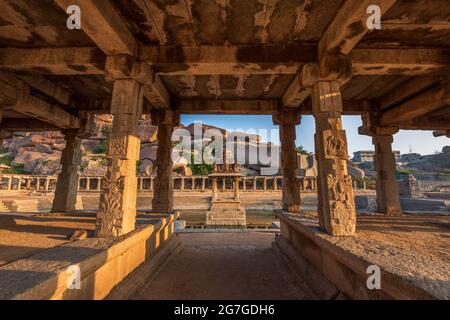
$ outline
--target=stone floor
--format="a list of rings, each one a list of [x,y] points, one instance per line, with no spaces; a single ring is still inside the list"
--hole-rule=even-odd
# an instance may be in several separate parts
[[[80,229],[93,231],[95,227],[95,217],[86,215],[78,216],[39,216],[31,214],[23,214],[17,215],[5,214],[1,214],[0,219],[4,219],[7,217],[14,217],[15,225],[4,226],[0,228],[0,266],[37,253],[43,250],[60,245],[68,242],[68,237],[76,230]]]
[[[178,235],[184,246],[181,252],[171,260],[155,279],[136,299],[249,299],[309,299],[313,297],[305,285],[295,278],[285,264],[272,248],[275,233],[253,232],[231,233],[187,233]]]

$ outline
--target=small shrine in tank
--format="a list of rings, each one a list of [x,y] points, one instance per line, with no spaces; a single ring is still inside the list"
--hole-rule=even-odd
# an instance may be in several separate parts
[[[246,226],[246,214],[245,209],[241,207],[241,204],[239,192],[239,183],[243,175],[238,172],[238,167],[237,162],[229,163],[224,151],[224,164],[214,164],[214,173],[210,174],[209,176],[212,181],[212,197],[210,209],[206,213],[206,225],[223,226]],[[231,181],[232,189],[227,189],[227,186]],[[219,182],[223,183],[220,189],[219,191]]]

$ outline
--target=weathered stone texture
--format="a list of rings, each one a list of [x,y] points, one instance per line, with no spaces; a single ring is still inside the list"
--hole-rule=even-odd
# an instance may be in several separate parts
[[[78,186],[78,169],[81,162],[82,155],[81,148],[81,139],[77,135],[78,130],[65,130],[63,133],[66,139],[66,146],[62,153],[61,160],[62,169],[58,177],[53,203],[51,211],[54,212],[70,212],[76,210],[76,202]]]
[[[139,158],[140,144],[140,140],[137,134],[137,125],[142,111],[143,93],[142,86],[134,80],[116,80],[114,84],[114,88],[111,111],[114,116],[113,126],[109,142],[107,156],[109,162],[108,169],[106,176],[102,182],[102,190],[97,218],[97,223],[96,234],[100,237],[110,237],[119,236],[131,232],[135,227],[137,192],[136,164]]]
[[[393,139],[392,135],[373,135],[373,142],[375,146],[375,155],[374,159],[375,169],[377,173],[376,191],[377,193],[377,208],[379,212],[390,214],[401,214],[401,209],[398,186],[395,175],[396,167],[395,156],[392,150],[392,145]]]
[[[346,136],[345,132],[342,128],[341,113],[342,115],[342,103],[339,85],[337,82],[329,81],[319,81],[314,85],[313,92],[313,114],[315,118],[316,126],[316,155],[318,163],[319,175],[319,199],[321,199],[319,204],[321,225],[329,234],[339,236],[346,236],[355,234],[356,224],[356,211],[354,201],[354,195],[352,185],[352,180],[347,171],[347,162],[348,156]]]
[[[273,119],[275,124],[280,126],[281,154],[281,161],[283,176],[283,189],[282,196],[283,210],[290,212],[299,212],[301,204],[300,191],[300,183],[297,178],[298,160],[297,152],[295,147],[296,133],[295,126],[300,124],[301,118],[298,112],[294,110],[290,111],[284,111],[274,114]]]

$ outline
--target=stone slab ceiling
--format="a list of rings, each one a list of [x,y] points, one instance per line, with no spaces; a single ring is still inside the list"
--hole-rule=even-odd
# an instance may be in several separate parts
[[[296,99],[308,95],[292,89],[304,65],[318,62],[323,53],[323,43],[335,43],[335,49],[328,47],[327,52],[349,55],[353,68],[353,76],[343,87],[344,111],[351,114],[367,112],[367,106],[387,112],[396,108],[420,107],[423,103],[431,106],[406,118],[409,124],[426,115],[441,119],[440,129],[450,118],[448,111],[449,97],[447,81],[450,63],[450,0],[379,0],[369,1],[388,7],[383,13],[381,30],[364,30],[365,25],[354,16],[366,14],[363,0],[105,0],[98,2],[91,0],[0,0],[0,72],[17,78],[31,88],[30,94],[50,104],[55,103],[75,116],[78,110],[104,111],[112,92],[112,83],[105,80],[106,59],[108,55],[133,52],[138,59],[149,63],[175,105],[184,100],[265,100],[276,101],[265,112],[272,113],[274,105],[279,104],[283,107],[298,107],[305,113],[310,112],[310,98],[299,99],[301,105],[295,104]],[[67,15],[64,8],[69,2],[88,9],[82,10],[82,30],[68,30],[66,26]],[[147,109],[155,108],[151,101],[146,101]],[[193,103],[198,106],[207,108],[208,104]],[[10,94],[2,99],[12,101]],[[339,33],[339,26],[348,25]],[[295,97],[285,97],[289,93]]]

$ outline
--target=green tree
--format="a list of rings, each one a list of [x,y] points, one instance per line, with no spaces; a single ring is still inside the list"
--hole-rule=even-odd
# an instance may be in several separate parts
[[[303,155],[308,155],[311,153],[309,152],[305,149],[304,148],[302,145],[296,147],[297,152]]]

